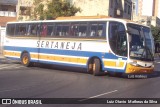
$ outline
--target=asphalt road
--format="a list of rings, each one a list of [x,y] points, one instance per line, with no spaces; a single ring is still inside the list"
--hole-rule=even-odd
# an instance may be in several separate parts
[[[0,98],[82,98],[82,101],[87,100],[91,98],[160,98],[160,65],[159,67],[160,60],[155,60],[155,73],[151,75],[143,75],[144,78],[130,79],[126,77],[116,77],[108,75],[96,76],[91,75],[86,73],[81,69],[60,68],[43,65],[42,67],[30,67],[28,68],[23,66],[19,63],[14,61],[7,60],[3,58],[0,58]],[[118,105],[114,104],[104,104],[106,105],[98,104],[75,104],[68,104],[64,106],[71,107],[75,107],[75,106],[79,107],[83,106],[84,107],[98,107],[105,106],[114,107]],[[150,104],[146,105],[140,104],[136,106],[143,107],[159,107],[160,105],[156,104],[152,105]],[[17,107],[17,105],[0,105],[0,107]],[[58,104],[53,105],[41,105],[42,106],[56,106],[60,107],[65,105]],[[128,106],[128,104],[119,104],[120,107]],[[134,103],[130,106],[136,107]],[[27,104],[23,106],[28,106]],[[39,107],[40,105],[36,105]]]

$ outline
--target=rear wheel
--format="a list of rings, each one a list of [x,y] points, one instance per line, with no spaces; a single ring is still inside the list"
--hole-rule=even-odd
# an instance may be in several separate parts
[[[24,66],[28,67],[31,66],[30,57],[28,53],[23,53],[21,58],[21,62]]]
[[[91,60],[89,64],[89,73],[91,73],[95,76],[98,76],[100,74],[101,68],[100,60],[97,58],[95,58]]]

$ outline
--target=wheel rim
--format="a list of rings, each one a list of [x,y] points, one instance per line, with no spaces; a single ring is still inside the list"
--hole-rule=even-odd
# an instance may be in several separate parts
[[[26,56],[24,56],[23,59],[23,64],[27,64],[29,60],[30,59]]]

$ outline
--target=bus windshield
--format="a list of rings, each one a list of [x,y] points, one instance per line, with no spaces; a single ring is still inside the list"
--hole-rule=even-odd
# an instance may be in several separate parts
[[[134,59],[146,61],[152,61],[154,60],[153,55],[154,50],[153,49],[153,44],[154,46],[152,36],[150,29],[150,28],[142,26],[143,25],[139,25],[128,23],[127,25],[129,37],[129,44],[130,54],[129,54],[131,59]]]

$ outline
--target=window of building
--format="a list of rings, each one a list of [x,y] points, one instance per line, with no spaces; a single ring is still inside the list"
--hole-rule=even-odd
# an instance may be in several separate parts
[[[110,7],[113,8],[113,0],[110,0]]]
[[[127,3],[125,3],[124,10],[125,13],[127,13]]]
[[[131,12],[131,7],[132,6],[128,5],[128,13],[130,16]]]

